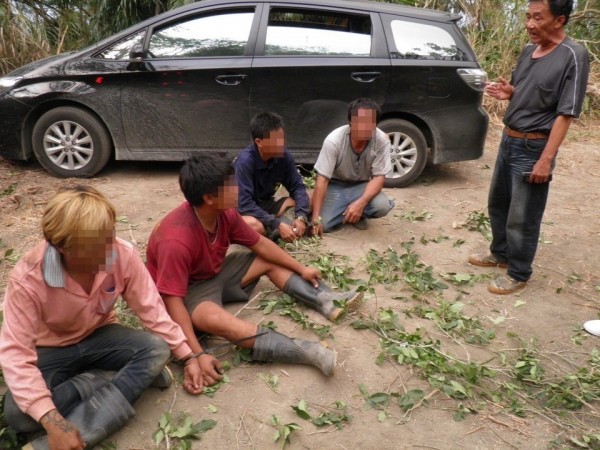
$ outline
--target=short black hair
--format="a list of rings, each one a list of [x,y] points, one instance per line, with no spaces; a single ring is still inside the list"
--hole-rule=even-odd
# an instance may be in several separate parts
[[[562,16],[565,16],[565,21],[563,25],[564,27],[568,22],[573,9],[574,4],[574,0],[529,0],[530,3],[537,1],[547,1],[550,11],[555,18]]]
[[[379,105],[374,101],[368,98],[359,98],[349,103],[348,108],[348,121],[351,121],[352,116],[357,114],[358,109],[366,109],[375,110],[376,116],[376,121],[378,123],[381,112]]]
[[[184,163],[179,174],[179,182],[180,188],[185,198],[192,206],[198,207],[204,203],[203,194],[209,194],[217,195],[219,188],[225,185],[228,178],[233,177],[234,171],[231,158],[226,155],[214,153],[204,153],[191,155]]]
[[[258,112],[253,118],[250,124],[250,128],[252,140],[259,139],[263,139],[265,135],[272,131],[284,128],[283,120],[281,116],[272,112]]]

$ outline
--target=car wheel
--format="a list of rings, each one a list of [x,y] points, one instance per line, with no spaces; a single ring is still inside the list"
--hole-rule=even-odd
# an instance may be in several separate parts
[[[111,153],[111,140],[105,127],[95,116],[84,110],[73,107],[60,107],[49,111],[42,115],[35,124],[32,135],[32,142],[35,155],[40,164],[53,175],[60,177],[91,177],[100,171],[107,163]]]
[[[389,135],[391,143],[391,153],[392,171],[386,175],[385,182],[385,187],[396,188],[405,187],[414,181],[422,172],[427,162],[427,146],[426,141],[421,131],[413,124],[407,121],[400,119],[389,119],[381,122],[377,127]]]

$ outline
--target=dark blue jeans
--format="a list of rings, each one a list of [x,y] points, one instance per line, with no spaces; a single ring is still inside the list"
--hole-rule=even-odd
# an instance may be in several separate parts
[[[162,338],[141,330],[133,330],[118,324],[110,324],[98,329],[79,343],[65,347],[37,347],[38,367],[52,394],[52,399],[60,413],[64,416],[82,400],[76,388],[69,380],[76,375],[94,369],[98,369],[117,372],[111,381],[132,405],[158,375],[168,361],[170,354],[169,347]],[[11,395],[6,393],[4,412],[7,423],[17,431],[29,432],[38,431],[42,427],[28,415],[20,411]]]
[[[327,232],[342,224],[344,219],[344,213],[349,205],[360,198],[366,189],[368,182],[358,183],[344,183],[331,181],[328,186],[322,209],[320,213],[324,231]],[[386,216],[395,205],[394,201],[389,199],[382,191],[368,203],[363,212],[363,216],[367,218],[380,218]]]
[[[530,140],[510,137],[503,134],[499,150],[489,193],[488,207],[493,237],[490,249],[492,254],[499,260],[508,263],[508,275],[519,281],[527,281],[532,273],[532,265],[537,247],[541,223],[548,195],[549,183],[535,184],[524,181],[522,174],[531,171],[544,149],[547,140],[543,139]]]

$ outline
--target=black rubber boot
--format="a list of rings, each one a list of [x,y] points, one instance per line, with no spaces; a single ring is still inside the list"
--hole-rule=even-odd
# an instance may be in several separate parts
[[[70,422],[77,426],[85,442],[85,448],[90,449],[120,429],[135,413],[132,407],[119,390],[113,384],[109,383],[97,391],[90,397],[73,408],[65,418]],[[23,450],[48,450],[47,436],[42,436],[23,447]]]
[[[97,369],[95,369],[82,373],[69,380],[75,385],[82,399],[85,399],[92,395],[97,389],[109,383],[117,372]],[[151,382],[150,387],[155,387],[161,389],[169,388],[172,384],[174,376],[168,366],[165,366],[156,378]]]
[[[314,366],[320,369],[325,375],[329,376],[333,375],[335,369],[336,357],[335,352],[324,347],[320,343],[290,338],[282,334],[272,330],[259,327],[258,334],[265,332],[267,333],[257,337],[252,352],[252,359],[258,361],[271,361],[289,363],[306,364]]]
[[[358,307],[364,294],[355,290],[344,292],[333,292],[324,282],[320,281],[317,289],[297,274],[293,273],[288,280],[283,288],[283,292],[293,297],[306,306],[311,308],[317,311],[334,323],[345,312],[354,310]],[[341,304],[345,304],[344,308],[338,307],[333,303],[338,300]]]
[[[108,384],[115,372],[96,370],[92,370],[77,375],[69,380],[76,388],[82,400],[84,400],[92,396],[97,391]]]

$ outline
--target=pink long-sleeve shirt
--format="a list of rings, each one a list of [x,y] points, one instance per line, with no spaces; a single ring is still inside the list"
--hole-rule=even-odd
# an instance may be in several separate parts
[[[20,260],[10,274],[4,301],[4,320],[0,334],[0,363],[7,385],[20,409],[38,421],[48,412],[55,408],[51,395],[37,366],[36,346],[62,347],[80,342],[98,328],[118,321],[113,306],[120,295],[140,318],[145,327],[165,340],[176,358],[182,358],[191,352],[180,327],[172,321],[165,308],[162,299],[136,250],[124,240],[116,239],[112,260],[105,271],[97,273],[89,295],[61,268],[59,252],[45,241],[37,245]]]

